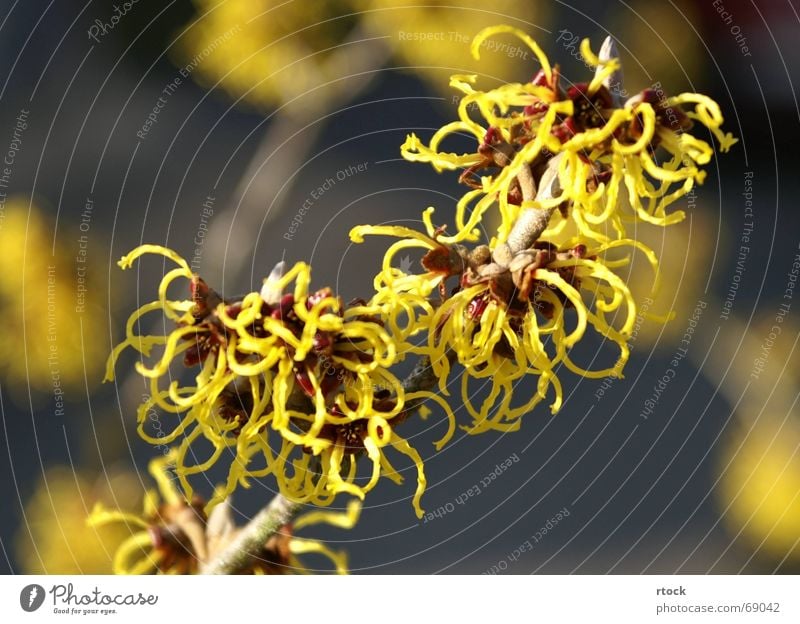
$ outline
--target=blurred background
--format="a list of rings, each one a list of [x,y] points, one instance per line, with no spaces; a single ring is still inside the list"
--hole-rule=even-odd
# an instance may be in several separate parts
[[[404,432],[425,457],[429,486],[422,503],[436,518],[418,522],[408,500],[414,488],[383,483],[370,495],[357,529],[316,534],[349,552],[353,573],[800,573],[800,360],[797,354],[800,302],[793,299],[800,251],[798,155],[798,14],[790,2],[594,2],[338,0],[328,2],[219,0],[33,2],[0,2],[0,340],[1,469],[0,568],[3,572],[107,572],[118,533],[87,528],[83,519],[96,501],[137,510],[144,490],[152,486],[145,466],[157,451],[135,435],[136,408],[146,388],[123,357],[116,383],[101,384],[105,361],[130,312],[153,297],[165,265],[150,258],[124,274],[114,262],[142,241],[178,250],[215,289],[230,294],[254,289],[278,259],[311,261],[316,285],[333,285],[345,299],[368,295],[386,240],[351,246],[348,231],[359,223],[418,223],[421,210],[432,204],[443,217],[462,193],[454,176],[401,160],[398,147],[410,131],[424,138],[456,116],[457,99],[446,83],[452,73],[476,72],[485,87],[529,78],[539,69],[514,39],[476,64],[468,54],[469,40],[484,26],[508,22],[531,33],[572,82],[589,77],[577,54],[579,39],[589,36],[596,48],[608,33],[619,42],[628,94],[659,83],[667,93],[698,91],[715,97],[739,142],[730,153],[711,162],[705,184],[675,206],[688,212],[687,220],[666,230],[642,225],[630,233],[658,251],[665,275],[663,289],[650,311],[676,310],[676,319],[666,326],[645,322],[637,334],[625,379],[596,381],[564,376],[566,404],[556,417],[541,405],[515,434],[458,435],[443,452],[432,453],[445,424],[415,419]],[[240,523],[271,497],[273,485],[266,479],[233,499]],[[651,277],[635,264],[630,282],[645,297]],[[675,373],[662,393],[654,389],[660,378]],[[504,461],[511,465],[498,478],[486,479]]]

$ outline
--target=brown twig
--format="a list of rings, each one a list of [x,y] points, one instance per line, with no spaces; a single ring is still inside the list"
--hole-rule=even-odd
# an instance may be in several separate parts
[[[247,568],[253,560],[259,556],[268,540],[272,536],[293,520],[302,508],[301,504],[293,502],[279,494],[274,497],[270,503],[256,514],[223,551],[201,569],[201,574],[235,574]]]
[[[511,230],[506,242],[497,246],[493,254],[494,261],[503,266],[508,266],[515,254],[531,247],[538,239],[547,227],[555,207],[547,208],[527,208],[522,211]],[[537,187],[529,166],[523,167],[517,177],[523,196],[523,201],[548,200],[558,197],[561,193],[561,189],[558,177],[558,168],[563,157],[561,153],[550,159]]]

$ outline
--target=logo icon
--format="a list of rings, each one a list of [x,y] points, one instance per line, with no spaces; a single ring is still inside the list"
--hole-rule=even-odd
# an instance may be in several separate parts
[[[400,269],[403,273],[408,274],[411,272],[412,265],[413,263],[411,257],[408,255],[406,255],[400,259]]]
[[[35,611],[41,607],[45,598],[45,590],[41,585],[35,584],[30,584],[23,588],[20,594],[20,604],[23,610],[27,612],[31,612]]]

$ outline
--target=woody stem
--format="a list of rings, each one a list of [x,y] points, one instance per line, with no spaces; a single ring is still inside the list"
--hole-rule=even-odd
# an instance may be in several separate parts
[[[202,571],[203,574],[234,574],[243,570],[255,559],[259,556],[269,538],[294,519],[302,508],[301,504],[293,502],[278,494],[248,522],[235,539],[213,560],[206,565]]]
[[[546,229],[554,209],[529,208],[522,211],[513,226],[506,242],[512,253],[516,253],[530,247],[540,236],[542,232]],[[517,176],[521,188],[523,201],[533,201],[536,197],[536,188],[530,168],[526,165]]]
[[[506,248],[505,253],[511,256],[520,251],[527,249],[538,240],[542,233],[546,230],[556,206],[546,208],[538,207],[526,208],[522,210],[513,226],[505,244]],[[558,181],[558,169],[562,156],[559,154],[551,158],[544,173],[539,181],[538,188],[532,172],[530,166],[524,166],[516,176],[522,193],[523,202],[550,200],[562,193]]]

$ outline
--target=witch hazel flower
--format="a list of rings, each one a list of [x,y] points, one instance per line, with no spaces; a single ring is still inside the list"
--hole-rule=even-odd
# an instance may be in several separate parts
[[[310,266],[300,262],[288,270],[281,262],[266,280],[262,289],[228,301],[206,285],[175,252],[159,246],[143,245],[124,257],[119,264],[127,268],[142,254],[164,255],[178,265],[162,278],[158,299],[139,308],[128,320],[125,340],[114,349],[107,366],[107,381],[114,378],[114,364],[125,349],[132,348],[143,357],[136,364],[137,372],[150,380],[150,396],[138,408],[139,434],[153,445],[176,444],[175,470],[188,497],[194,492],[189,477],[206,471],[227,455],[230,459],[227,482],[211,502],[217,502],[251,479],[274,475],[281,493],[295,501],[327,505],[342,491],[363,499],[383,475],[397,482],[402,480],[386,456],[391,450],[409,458],[417,468],[417,488],[413,501],[418,514],[423,513],[418,503],[426,484],[421,456],[394,428],[407,416],[408,408],[430,398],[441,405],[450,421],[453,415],[446,403],[428,390],[408,391],[388,368],[400,360],[409,347],[387,331],[381,318],[383,307],[361,301],[346,305],[328,288],[310,291]],[[141,336],[134,332],[143,314],[160,311],[175,327],[167,335]],[[175,424],[167,431],[149,432],[153,409],[163,411]],[[187,281],[190,299],[169,300],[167,291],[177,278]],[[372,464],[371,475],[362,479],[356,471],[356,458],[364,454]],[[192,383],[183,383],[180,368],[199,369]],[[213,449],[204,455],[195,450],[203,441]]]
[[[481,43],[493,35],[506,32],[519,37],[533,52],[542,67],[529,83],[510,83],[485,92],[476,88],[476,75],[454,75],[450,84],[463,94],[458,109],[459,119],[440,128],[427,144],[411,133],[400,150],[406,160],[430,163],[437,171],[461,169],[460,181],[473,189],[465,194],[457,205],[455,220],[458,239],[477,240],[477,228],[486,212],[496,207],[502,219],[496,238],[503,243],[523,209],[534,207],[560,210],[544,234],[550,237],[573,225],[581,235],[599,242],[625,237],[625,223],[640,221],[664,226],[684,219],[683,211],[667,212],[668,207],[706,178],[702,167],[709,163],[715,149],[703,137],[690,133],[697,125],[717,139],[721,151],[726,152],[738,140],[721,129],[723,118],[718,104],[704,94],[684,93],[669,97],[659,90],[647,88],[623,102],[618,95],[622,79],[621,66],[613,40],[607,39],[596,56],[585,39],[580,48],[586,63],[597,68],[591,81],[563,86],[559,67],[552,65],[540,47],[527,34],[506,25],[486,28],[474,40],[471,53],[479,59]],[[536,182],[555,156],[561,156],[557,170],[561,192],[545,201],[536,200]],[[450,135],[472,135],[477,143],[474,151],[459,154],[442,150],[442,144]],[[474,119],[476,109],[482,119]]]
[[[138,354],[135,370],[150,381],[150,395],[138,410],[139,435],[154,445],[175,444],[169,456],[182,491],[161,516],[182,530],[195,554],[201,550],[201,530],[232,493],[258,479],[273,478],[283,501],[327,506],[343,493],[363,500],[382,478],[403,482],[397,459],[413,465],[417,483],[411,501],[418,518],[424,515],[420,500],[427,486],[423,455],[398,433],[399,426],[432,403],[442,409],[446,431],[434,447],[440,451],[456,434],[458,421],[446,398],[459,368],[461,428],[469,434],[519,430],[523,416],[545,401],[553,414],[563,407],[562,377],[569,373],[585,378],[621,377],[630,355],[630,342],[642,311],[629,285],[631,259],[637,254],[653,269],[652,296],[658,288],[661,273],[655,252],[626,233],[627,224],[667,226],[685,217],[671,205],[703,181],[716,144],[725,152],[737,141],[722,129],[720,106],[706,96],[688,92],[671,97],[649,88],[623,101],[621,65],[613,41],[607,39],[596,56],[584,40],[581,55],[596,70],[589,81],[568,86],[536,42],[517,28],[497,26],[481,30],[471,46],[476,60],[486,39],[498,34],[516,35],[533,53],[541,67],[532,80],[480,91],[476,75],[455,75],[449,83],[462,93],[457,119],[441,128],[426,143],[410,134],[400,150],[407,160],[427,162],[439,171],[460,170],[460,181],[469,188],[457,203],[450,230],[435,219],[433,207],[423,211],[421,230],[393,225],[359,225],[350,231],[356,244],[373,235],[393,237],[366,298],[345,304],[330,288],[311,289],[311,268],[306,263],[278,264],[258,291],[229,299],[210,288],[176,252],[157,245],[142,245],[119,261],[124,269],[145,253],[161,255],[176,264],[161,278],[157,299],[140,307],[128,320],[125,337],[108,358],[107,379],[113,379],[116,361],[130,349]],[[179,558],[137,561],[132,553],[139,547],[159,548],[166,542],[139,535],[119,557],[119,569],[168,569],[189,565]],[[207,503],[194,504],[193,478],[225,460],[228,476]],[[213,570],[247,569],[248,558],[236,556],[234,539]],[[442,144],[456,134],[473,138],[475,148],[462,154],[444,150]],[[152,313],[165,317],[164,333],[139,335],[142,318]],[[277,525],[268,513],[252,527],[252,535],[273,534]],[[152,409],[171,425],[154,436],[148,425]],[[500,216],[498,229],[483,238],[487,217],[493,212]],[[152,514],[147,515],[148,535],[167,536]],[[396,374],[409,355],[417,359],[410,374],[402,379]],[[184,295],[172,299],[173,282],[184,282]],[[418,254],[422,270],[413,269],[412,254]],[[286,544],[274,544],[276,556],[286,552]]]
[[[560,367],[587,378],[620,377],[631,352],[628,344],[637,316],[637,305],[628,287],[614,269],[626,266],[630,257],[614,254],[622,249],[641,252],[653,267],[655,288],[659,280],[658,262],[653,252],[641,243],[628,239],[599,243],[586,238],[575,238],[561,245],[538,239],[513,251],[506,243],[493,248],[483,245],[471,247],[445,242],[441,228],[433,228],[430,209],[424,216],[429,228],[426,235],[400,226],[358,226],[350,233],[353,242],[362,242],[365,235],[383,235],[402,238],[386,252],[383,271],[375,278],[376,300],[386,301],[395,310],[414,310],[406,316],[416,321],[409,335],[423,334],[424,339],[410,350],[427,358],[437,378],[440,392],[447,395],[454,360],[464,368],[460,391],[462,403],[472,422],[462,426],[470,434],[491,430],[510,431],[520,429],[520,418],[547,397],[552,388],[551,412],[558,412],[564,400],[557,372]],[[573,361],[569,351],[591,332],[617,348],[617,356],[611,366],[591,369]],[[413,246],[423,249],[422,274],[405,273],[392,265],[396,254]],[[513,403],[516,385],[527,376],[538,377],[537,390],[524,401]],[[473,403],[475,385],[488,385],[489,393],[479,406]]]
[[[118,545],[113,555],[113,572],[120,575],[159,574],[196,574],[223,549],[237,538],[241,530],[233,521],[229,504],[225,502],[212,506],[208,514],[206,502],[196,495],[188,501],[174,484],[175,451],[150,461],[149,471],[157,487],[146,491],[141,512],[112,509],[98,502],[88,517],[88,526],[126,525],[131,535]],[[303,560],[305,554],[320,554],[331,563],[336,574],[348,573],[347,553],[330,549],[324,542],[297,535],[309,526],[328,524],[344,529],[352,529],[360,518],[361,504],[355,499],[348,504],[345,512],[309,512],[284,525],[259,547],[241,573],[258,575],[303,574],[312,571]]]

